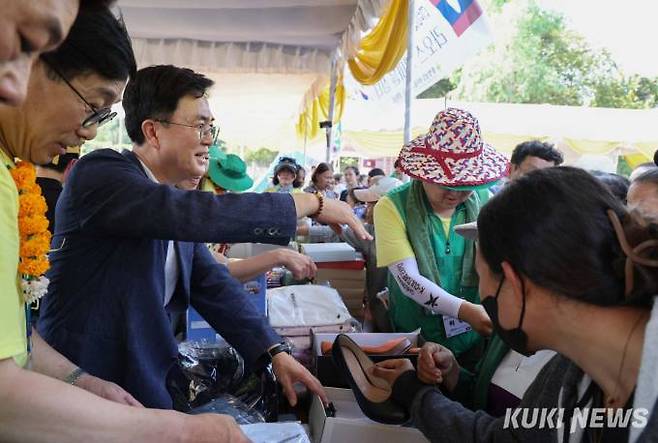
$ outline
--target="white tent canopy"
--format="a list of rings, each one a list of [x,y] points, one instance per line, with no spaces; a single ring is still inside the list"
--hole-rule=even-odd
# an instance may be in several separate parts
[[[413,132],[417,134],[427,131],[435,115],[447,106],[468,110],[478,118],[483,136],[499,150],[509,153],[517,143],[534,138],[549,140],[558,143],[572,161],[583,155],[613,155],[641,152],[647,155],[652,154],[658,144],[658,109],[645,109],[641,110],[526,104],[446,102],[442,99],[419,99],[414,101],[412,110]],[[399,105],[386,105],[361,101],[357,103],[351,102],[346,105],[343,120],[344,145],[361,152],[368,152],[373,157],[396,156],[402,145],[403,108]]]
[[[119,4],[133,41],[139,65],[144,66],[157,63],[168,63],[187,66],[208,72],[309,73],[329,75],[332,53],[338,49],[341,54],[348,57],[354,54],[356,46],[363,32],[369,29],[387,4],[385,0],[133,0],[120,0]]]

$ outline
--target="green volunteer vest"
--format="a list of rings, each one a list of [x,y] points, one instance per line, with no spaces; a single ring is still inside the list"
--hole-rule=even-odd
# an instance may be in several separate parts
[[[478,291],[478,280],[474,268],[474,242],[463,238],[454,232],[454,226],[476,220],[479,211],[481,199],[487,200],[488,192],[474,192],[467,202],[458,206],[452,216],[449,235],[446,236],[441,220],[433,211],[423,191],[419,190],[420,182],[411,181],[387,195],[393,202],[405,225],[410,242],[415,253],[421,275],[433,281],[450,293],[473,303],[480,303]],[[447,347],[456,355],[462,354],[480,343],[482,338],[476,331],[470,331],[448,338],[445,332],[442,315],[431,313],[425,308],[403,294],[396,281],[389,272],[388,283],[391,304],[389,314],[395,331],[408,332],[421,328],[421,334],[425,340],[435,342]],[[432,251],[428,253],[419,249],[420,245],[414,243],[415,236],[410,234],[410,229],[415,228],[409,223],[408,210],[408,202],[414,193],[422,193],[422,208],[417,212],[424,213],[429,220],[425,224]],[[433,256],[439,276],[439,282],[425,271],[428,267],[422,260],[432,260]],[[417,230],[424,227],[414,226]]]

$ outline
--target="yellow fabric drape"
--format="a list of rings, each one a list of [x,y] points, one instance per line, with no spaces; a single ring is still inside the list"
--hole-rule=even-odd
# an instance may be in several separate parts
[[[391,0],[386,12],[380,19],[376,26],[359,42],[359,49],[356,55],[347,62],[354,78],[360,83],[366,85],[372,85],[378,82],[382,77],[395,68],[406,51],[408,34],[407,30],[409,10],[407,0]]]
[[[396,67],[406,50],[407,42],[407,26],[409,10],[407,0],[391,0],[385,13],[374,28],[359,42],[359,49],[355,57],[348,60],[349,67],[355,79],[362,84],[371,85],[377,82],[386,74]],[[324,79],[314,84],[304,99],[304,104],[296,123],[297,136],[302,140],[306,137],[310,140],[314,139],[321,134],[319,126],[320,121],[328,119],[330,97],[329,82]],[[339,79],[336,89],[334,123],[341,120],[345,96],[345,92],[342,79]]]
[[[622,156],[630,168],[633,169],[639,165],[643,163],[649,162],[652,160],[648,156],[643,153],[636,153],[632,154],[629,154]]]
[[[320,121],[328,120],[329,116],[330,98],[330,85],[327,83],[313,99],[312,90],[311,95],[307,97],[305,109],[300,114],[296,126],[297,136],[301,139],[306,137],[310,140],[314,139],[322,133],[319,126]],[[336,87],[333,123],[340,121],[342,115],[345,98],[345,91],[341,80]]]

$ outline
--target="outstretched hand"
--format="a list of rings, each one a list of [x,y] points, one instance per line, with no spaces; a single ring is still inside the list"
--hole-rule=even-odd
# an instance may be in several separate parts
[[[276,376],[283,389],[284,394],[287,398],[291,406],[297,405],[297,396],[294,387],[294,383],[300,382],[306,386],[310,391],[319,396],[322,401],[325,405],[329,403],[328,397],[321,384],[318,379],[311,374],[308,370],[287,353],[281,352],[274,356],[272,360],[273,369]]]
[[[339,200],[325,198],[323,208],[320,214],[317,218],[319,222],[329,225],[339,235],[342,231],[341,225],[348,225],[357,237],[363,240],[373,240],[373,238],[366,230],[363,224],[354,213],[353,209],[346,203]]]

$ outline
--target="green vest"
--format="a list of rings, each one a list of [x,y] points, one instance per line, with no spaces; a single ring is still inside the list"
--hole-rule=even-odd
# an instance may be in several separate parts
[[[429,237],[439,274],[439,283],[421,271],[423,267],[420,261],[425,254],[419,253],[411,240],[410,242],[415,251],[421,274],[436,283],[449,293],[473,303],[479,303],[478,282],[474,271],[473,252],[466,254],[468,248],[474,248],[473,242],[466,240],[454,232],[454,226],[470,221],[465,204],[459,205],[453,214],[448,237],[446,236],[441,220],[434,213],[425,196],[424,202],[429,220],[427,224]],[[421,328],[421,334],[425,340],[435,342],[447,347],[456,355],[464,353],[480,343],[482,337],[473,330],[448,338],[445,332],[442,315],[432,313],[402,293],[396,281],[389,272],[388,283],[391,304],[389,314],[393,326],[396,331],[409,332]],[[407,215],[407,201],[412,190],[413,181],[393,191],[387,195],[394,204],[406,227],[408,237],[410,228]],[[480,199],[484,194],[474,192],[469,199],[469,204],[479,209]],[[470,258],[469,263],[464,262],[465,254]]]

